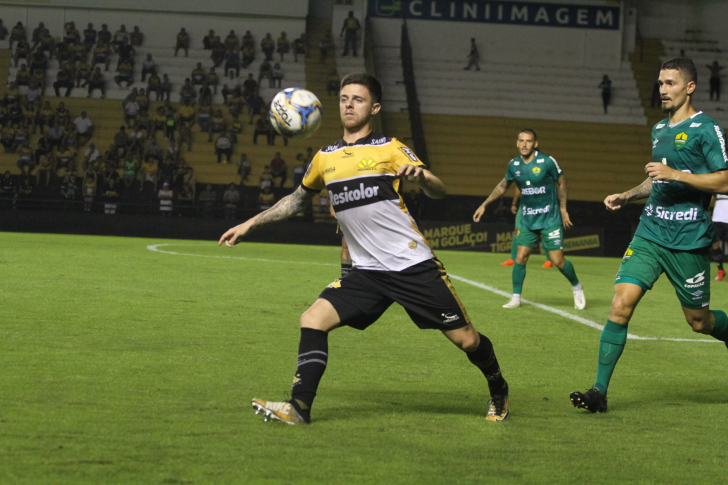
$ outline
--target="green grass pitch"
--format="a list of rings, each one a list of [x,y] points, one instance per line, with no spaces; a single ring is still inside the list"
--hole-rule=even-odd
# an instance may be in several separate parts
[[[574,311],[569,283],[554,269],[542,269],[543,256],[534,256],[528,267],[523,297],[581,318],[582,322],[531,304],[516,310],[501,309],[507,299],[481,286],[510,291],[511,268],[499,266],[505,255],[438,251],[476,327],[493,341],[511,390],[511,420],[501,423],[485,422],[487,391],[483,376],[439,332],[418,330],[401,308],[393,307],[365,333],[342,327],[330,335],[330,361],[315,403],[312,426],[291,427],[279,422],[263,423],[249,405],[252,397],[281,401],[290,390],[299,338],[298,317],[337,275],[339,252],[335,247],[241,244],[232,249],[216,247],[216,242],[0,233],[0,266],[0,483],[278,484],[725,483],[728,350],[723,345],[690,331],[673,291],[665,277],[645,296],[630,326],[630,334],[657,340],[629,340],[610,387],[610,413],[595,416],[571,407],[569,392],[588,388],[594,381],[599,331],[587,325],[605,323],[619,259],[570,257],[586,290],[587,310]],[[728,283],[712,283],[712,307],[728,309]]]

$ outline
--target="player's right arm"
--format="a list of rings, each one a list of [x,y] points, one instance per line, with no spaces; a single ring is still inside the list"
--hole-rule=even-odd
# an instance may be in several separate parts
[[[260,226],[287,219],[300,212],[309,204],[315,195],[314,191],[306,190],[300,185],[293,193],[283,198],[270,208],[241,224],[230,229],[225,233],[221,237],[218,244],[220,247],[224,242],[229,248],[236,244],[248,233]]]
[[[486,200],[478,208],[475,212],[473,218],[474,222],[479,222],[484,214],[487,205],[501,197],[507,190],[514,181],[509,181],[504,178],[495,187],[492,192]]]
[[[649,176],[642,184],[627,191],[622,193],[609,195],[605,198],[604,203],[607,209],[614,211],[619,210],[628,203],[632,201],[649,197],[652,190],[652,180]]]

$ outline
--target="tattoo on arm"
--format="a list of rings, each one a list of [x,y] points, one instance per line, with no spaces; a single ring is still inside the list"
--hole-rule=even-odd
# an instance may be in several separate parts
[[[652,180],[648,177],[643,183],[638,186],[631,189],[624,194],[629,202],[630,201],[646,198],[651,194],[652,188]]]
[[[269,209],[257,215],[253,220],[255,226],[263,225],[287,219],[304,209],[308,203],[312,200],[315,194],[306,190],[299,186],[293,193],[283,198]]]
[[[505,193],[508,188],[510,184],[504,177],[495,187],[490,195],[486,200],[484,204],[486,205],[499,198]]]
[[[562,174],[558,181],[558,197],[561,210],[566,210],[567,205],[568,193],[567,181],[565,175]]]

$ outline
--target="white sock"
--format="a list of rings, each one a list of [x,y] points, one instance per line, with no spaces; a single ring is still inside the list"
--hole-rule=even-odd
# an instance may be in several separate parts
[[[521,300],[521,295],[519,294],[513,294],[511,299],[512,301],[516,301],[520,302]]]
[[[583,288],[582,284],[580,283],[572,287],[572,290],[576,291],[578,290],[582,290]]]

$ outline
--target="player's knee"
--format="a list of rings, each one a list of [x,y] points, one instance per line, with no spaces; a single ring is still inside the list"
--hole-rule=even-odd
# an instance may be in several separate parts
[[[712,325],[711,325],[707,316],[703,315],[686,315],[686,321],[691,327],[694,332],[704,334],[709,334],[712,329]]]
[[[624,295],[619,294],[615,294],[610,311],[609,319],[616,322],[629,321],[634,310],[635,304],[632,299]]]
[[[474,328],[470,327],[466,327],[464,331],[458,333],[457,339],[452,342],[462,350],[466,352],[473,352],[479,348],[480,342],[480,335]]]

